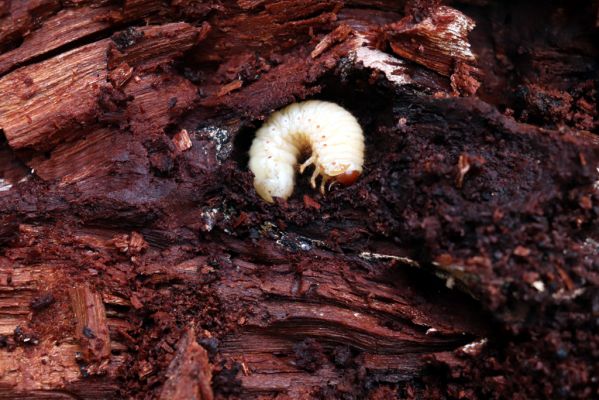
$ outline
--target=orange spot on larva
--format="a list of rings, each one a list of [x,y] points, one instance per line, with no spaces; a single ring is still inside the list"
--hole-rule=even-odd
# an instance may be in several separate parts
[[[347,171],[339,175],[335,176],[336,181],[342,184],[347,186],[352,184],[357,180],[360,175],[360,172],[355,170],[351,170],[353,171]]]

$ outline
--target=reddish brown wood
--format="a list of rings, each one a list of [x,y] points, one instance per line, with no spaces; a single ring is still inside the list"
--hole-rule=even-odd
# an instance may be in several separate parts
[[[106,39],[65,53],[49,60],[20,69],[0,79],[0,91],[6,94],[0,101],[0,123],[8,141],[13,148],[33,147],[39,149],[48,149],[66,136],[72,136],[72,132],[83,124],[88,124],[98,117],[97,103],[101,93],[110,87],[106,81],[107,73],[107,51],[110,40]]]
[[[474,94],[481,84],[475,78],[478,72],[476,65],[476,59],[472,51],[468,36],[475,26],[475,22],[464,14],[452,8],[443,6],[436,6],[427,10],[421,19],[416,19],[416,14],[407,16],[398,22],[388,25],[385,29],[385,34],[393,51],[400,56],[423,65],[441,74],[452,78],[452,85],[458,93]]]
[[[33,31],[19,47],[0,55],[0,75],[35,58],[73,42],[103,31],[111,26],[109,16],[116,11],[117,7],[84,7],[80,8],[63,10],[44,21],[39,29]]]
[[[0,141],[0,399],[217,398],[390,398],[593,397],[596,372],[595,335],[597,212],[597,146],[595,4],[546,6],[542,19],[528,17],[539,11],[533,3],[481,1],[407,1],[193,0],[62,1],[0,2],[0,129],[6,139]],[[268,206],[256,195],[245,163],[253,132],[274,109],[309,97],[335,101],[350,109],[363,125],[367,144],[365,172],[349,187],[336,186],[323,196],[300,179],[291,198]]]
[[[167,381],[164,384],[159,399],[164,400],[212,400],[214,397],[211,385],[211,379],[212,375],[207,353],[196,341],[196,336],[192,327],[185,332],[177,345],[177,352],[166,372]]]
[[[76,322],[75,329],[76,334],[83,351],[84,360],[100,362],[110,358],[111,352],[111,348],[106,316],[103,302],[100,294],[95,292],[84,286],[72,288],[69,292],[71,299]]]

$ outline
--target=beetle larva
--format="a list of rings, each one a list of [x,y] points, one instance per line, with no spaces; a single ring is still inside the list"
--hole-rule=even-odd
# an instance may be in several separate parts
[[[362,130],[356,118],[345,109],[334,103],[314,100],[292,104],[272,114],[257,132],[249,153],[250,157],[249,166],[254,175],[254,186],[258,194],[267,202],[273,202],[273,197],[287,199],[293,191],[296,167],[299,157],[303,154],[310,155],[299,168],[301,174],[309,165],[314,165],[314,171],[310,179],[311,186],[315,189],[317,176],[322,176],[320,190],[324,194],[326,181],[338,182],[345,185],[354,183],[362,172],[364,157],[364,138]]]

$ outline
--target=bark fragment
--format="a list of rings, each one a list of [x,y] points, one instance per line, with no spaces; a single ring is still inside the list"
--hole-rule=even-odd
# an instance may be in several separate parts
[[[336,43],[340,42],[345,40],[352,31],[351,27],[344,25],[339,25],[338,27],[325,37],[321,40],[310,54],[311,58],[316,58],[326,50],[332,46]]]
[[[181,131],[176,134],[173,138],[173,142],[178,151],[181,152],[187,150],[192,147],[192,143],[188,133],[187,130],[183,129]]]

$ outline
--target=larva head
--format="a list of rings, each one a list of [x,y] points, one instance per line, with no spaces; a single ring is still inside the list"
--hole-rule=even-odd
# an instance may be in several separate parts
[[[335,181],[343,185],[348,186],[354,183],[359,177],[361,175],[362,169],[351,163],[335,163],[334,165],[324,166],[324,172],[330,179]]]
[[[343,173],[339,175],[335,176],[335,180],[343,185],[348,186],[353,184],[359,177],[361,173],[359,171],[355,170],[348,170]]]

